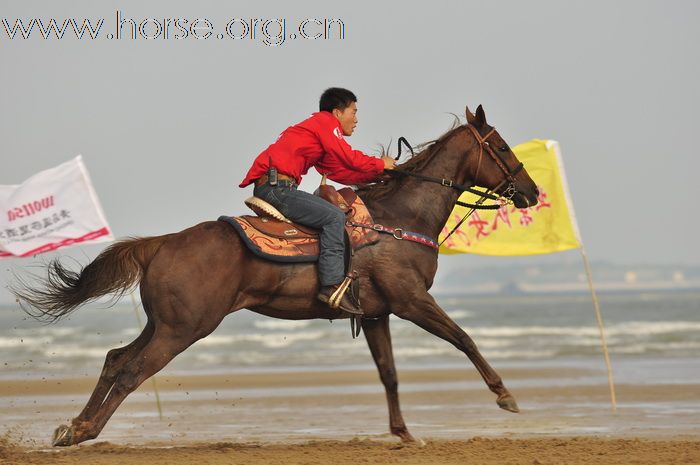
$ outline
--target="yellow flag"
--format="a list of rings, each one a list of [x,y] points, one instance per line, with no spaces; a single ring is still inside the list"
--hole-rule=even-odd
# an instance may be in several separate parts
[[[506,205],[498,210],[477,210],[440,246],[440,253],[450,254],[463,253],[504,256],[544,254],[563,251],[580,247],[581,242],[567,185],[558,143],[551,140],[533,140],[514,147],[513,151],[538,186],[540,193],[537,205],[526,209],[519,209],[512,205]],[[465,207],[456,206],[442,231],[440,240],[447,235],[468,211]],[[476,195],[464,192],[460,197],[460,201],[473,203],[478,199]]]

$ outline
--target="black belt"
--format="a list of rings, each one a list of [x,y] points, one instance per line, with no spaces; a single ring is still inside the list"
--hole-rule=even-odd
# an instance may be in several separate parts
[[[281,174],[278,174],[278,180],[276,185],[282,187],[288,187],[296,185],[296,181],[293,177]],[[269,178],[266,173],[259,178],[255,182],[255,186],[260,186],[268,184]]]

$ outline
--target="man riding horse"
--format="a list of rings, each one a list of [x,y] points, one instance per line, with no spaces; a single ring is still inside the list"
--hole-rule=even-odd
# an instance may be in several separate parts
[[[395,160],[387,156],[380,158],[369,156],[358,150],[353,150],[343,137],[352,135],[357,124],[357,99],[353,92],[342,88],[329,88],[320,96],[319,111],[303,121],[286,129],[275,142],[257,156],[240,187],[245,187],[254,182],[254,196],[264,200],[281,212],[286,218],[299,224],[320,230],[320,251],[318,261],[318,271],[321,287],[318,297],[323,302],[334,302],[338,297],[340,285],[344,278],[344,233],[345,215],[341,210],[322,198],[297,189],[302,177],[312,166],[332,180],[346,185],[373,182],[385,171],[395,167]],[[362,314],[360,310],[347,295],[342,295],[339,308],[351,314]]]
[[[63,318],[82,305],[109,294],[121,295],[138,285],[147,321],[141,333],[131,342],[107,353],[103,370],[85,407],[70,423],[55,429],[52,444],[64,447],[97,438],[120,404],[144,382],[194,343],[212,333],[226,316],[245,308],[261,315],[288,320],[341,318],[347,316],[315,299],[318,287],[317,268],[308,261],[286,262],[261,259],[229,221],[206,221],[179,232],[117,241],[77,272],[63,265],[58,257],[48,265],[48,276],[35,285],[20,283],[11,289],[26,311],[35,318],[49,322]],[[511,200],[515,209],[536,206],[539,189],[495,127],[488,124],[482,106],[473,113],[465,108],[466,123],[450,129],[401,165],[386,182],[363,186],[356,194],[371,214],[373,229],[385,233],[373,245],[356,250],[352,266],[363,289],[361,326],[386,391],[390,431],[405,441],[414,441],[401,415],[389,324],[390,315],[406,320],[455,346],[472,361],[501,409],[517,413],[517,403],[497,372],[489,365],[470,336],[440,307],[430,292],[438,266],[437,239],[462,193],[477,185]],[[295,186],[311,165],[344,184],[375,179],[384,168],[393,168],[393,163],[352,151],[341,138],[352,133],[356,120],[353,94],[325,107],[306,121],[285,131],[278,141],[260,156],[243,185],[258,181],[257,191],[298,221],[320,214],[308,206],[317,199],[300,195]],[[340,276],[323,274],[323,292],[327,293]],[[273,167],[288,177],[275,185]],[[409,240],[408,232],[427,241]]]

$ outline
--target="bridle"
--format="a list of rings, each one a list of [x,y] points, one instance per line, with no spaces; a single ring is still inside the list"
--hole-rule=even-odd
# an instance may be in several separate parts
[[[494,188],[486,192],[472,188],[475,186],[473,181],[468,184],[459,184],[449,179],[432,177],[413,172],[396,169],[387,171],[388,174],[396,174],[410,176],[424,181],[437,183],[445,187],[451,188],[461,192],[469,192],[479,196],[485,199],[497,200],[510,202],[517,191],[515,176],[521,172],[524,166],[521,161],[513,170],[509,169],[504,159],[496,152],[492,148],[488,140],[496,131],[495,127],[491,128],[487,135],[481,136],[478,131],[473,125],[468,124],[463,126],[470,130],[479,145],[479,152],[476,172],[474,178],[478,178],[484,151],[490,156],[505,176],[504,180]],[[414,152],[412,147],[404,137],[398,138],[398,153],[394,160],[400,159],[402,151],[402,146],[406,146],[413,156]],[[499,190],[508,181],[508,185],[503,194],[497,195],[491,194],[489,191],[495,192]],[[500,208],[500,205],[479,205],[478,209],[495,209]],[[457,201],[457,205],[473,207],[472,205]]]
[[[493,160],[505,175],[505,179],[493,190],[496,191],[508,180],[508,186],[501,197],[510,201],[517,191],[515,186],[516,182],[515,177],[525,167],[521,161],[513,170],[509,169],[505,161],[491,146],[488,140],[496,131],[494,126],[487,134],[482,137],[474,126],[468,124],[466,126],[472,133],[480,147],[479,152],[479,158],[477,164],[477,169],[474,178],[478,178],[482,158],[484,150]]]
[[[517,192],[515,176],[524,168],[522,161],[511,171],[504,159],[492,148],[488,140],[497,131],[493,126],[486,135],[482,136],[473,125],[467,124],[465,128],[469,129],[479,145],[479,152],[476,171],[474,176],[477,180],[484,152],[488,154],[501,170],[505,176],[502,182],[491,190],[481,191],[473,188],[475,185],[473,181],[468,184],[459,184],[447,179],[427,176],[413,172],[395,169],[386,172],[413,177],[428,182],[433,182],[460,192],[471,192],[481,197],[473,204],[457,201],[455,205],[471,208],[440,243],[444,243],[471,215],[477,209],[494,210],[499,209],[504,205],[512,203],[512,199]],[[394,160],[399,160],[401,154],[402,143],[413,153],[413,149],[404,137],[400,137],[398,141],[398,153]],[[496,200],[500,203],[489,205],[482,205],[486,199]],[[502,194],[495,194],[506,182],[508,185]]]

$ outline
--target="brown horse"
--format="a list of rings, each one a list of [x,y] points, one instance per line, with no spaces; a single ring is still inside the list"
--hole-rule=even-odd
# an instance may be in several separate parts
[[[141,384],[196,341],[209,335],[228,314],[244,308],[267,316],[284,319],[331,319],[347,317],[315,299],[319,286],[315,264],[282,264],[263,260],[249,251],[232,227],[221,221],[208,221],[175,234],[123,240],[112,245],[78,273],[70,271],[54,260],[49,266],[48,277],[41,289],[21,286],[14,291],[19,300],[29,304],[28,312],[37,318],[55,321],[86,302],[110,293],[121,294],[138,284],[148,324],[132,343],[108,352],[99,380],[86,406],[70,426],[62,425],[54,431],[54,446],[66,446],[96,438],[122,401]],[[508,190],[516,207],[523,208],[537,204],[537,187],[498,133],[487,122],[481,105],[473,115],[467,108],[467,124],[455,127],[399,167],[414,176],[398,176],[358,190],[377,223],[437,238],[461,193],[447,183],[426,182],[425,176],[449,180],[456,184],[472,184],[503,192]],[[362,327],[386,391],[391,432],[405,441],[413,441],[401,415],[389,327],[389,314],[396,315],[449,342],[468,356],[496,397],[500,408],[518,413],[517,403],[493,368],[486,362],[470,337],[448,317],[429,293],[437,268],[437,252],[430,247],[384,235],[377,244],[358,250],[352,265],[358,272],[365,316]]]

